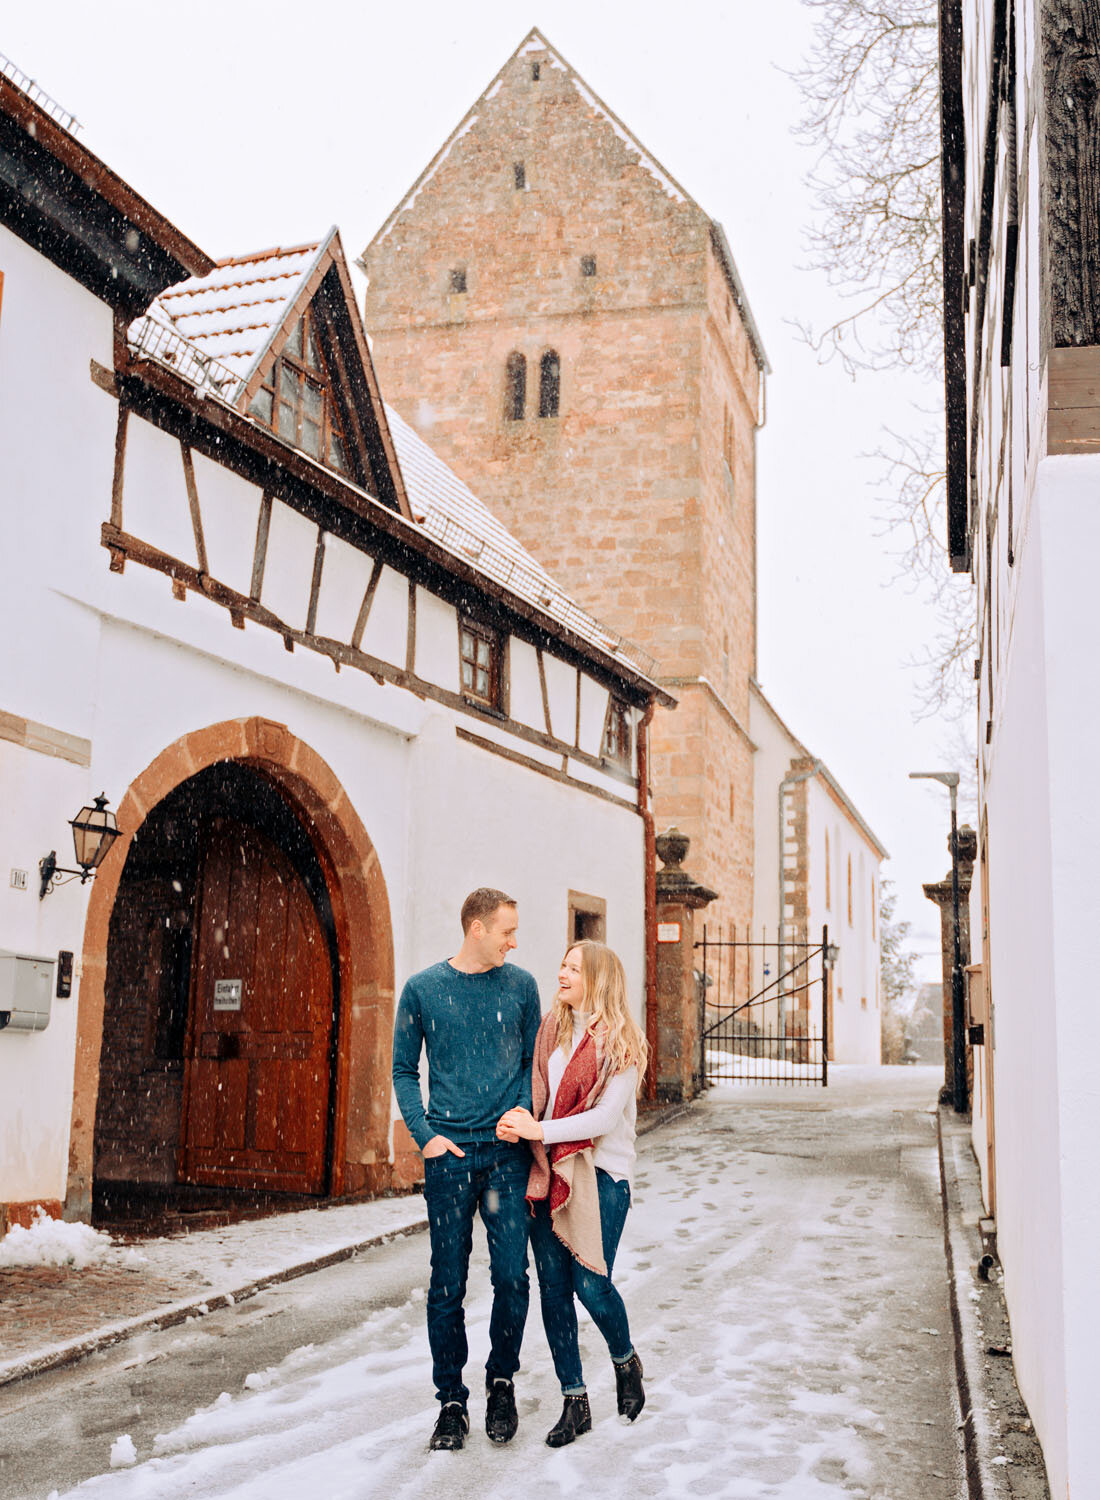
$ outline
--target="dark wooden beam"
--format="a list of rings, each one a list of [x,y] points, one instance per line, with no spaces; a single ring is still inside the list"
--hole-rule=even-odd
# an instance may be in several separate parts
[[[1045,0],[1041,7],[1044,122],[1042,146],[1051,345],[1060,347],[1100,344],[1100,0]]]

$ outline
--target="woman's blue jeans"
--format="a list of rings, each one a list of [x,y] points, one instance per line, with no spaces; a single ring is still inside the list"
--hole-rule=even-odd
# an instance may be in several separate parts
[[[580,1394],[585,1388],[580,1357],[575,1297],[579,1299],[603,1335],[613,1360],[626,1361],[633,1351],[625,1306],[611,1279],[614,1259],[630,1205],[629,1182],[616,1180],[600,1168],[596,1168],[603,1247],[607,1275],[601,1276],[579,1263],[552,1230],[548,1202],[538,1202],[531,1223],[531,1244],[539,1280],[542,1318],[555,1369],[563,1394]]]

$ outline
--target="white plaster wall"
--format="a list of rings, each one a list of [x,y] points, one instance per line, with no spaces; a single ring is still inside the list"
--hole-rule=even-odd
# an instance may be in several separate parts
[[[754,834],[753,929],[760,937],[766,932],[774,938],[779,922],[779,837],[778,788],[796,751],[795,743],[754,691],[750,695],[749,734],[756,747],[753,764]]]
[[[644,1016],[644,913],[643,824],[637,813],[528,771],[489,752],[455,739],[453,717],[438,709],[415,744],[413,778],[418,789],[411,825],[410,881],[406,891],[409,963],[399,977],[453,954],[461,939],[458,913],[464,896],[478,885],[496,886],[514,896],[520,905],[519,947],[513,960],[535,974],[545,1010],[554,995],[557,969],[568,937],[568,890],[578,888],[607,900],[607,939],[625,963],[632,1005],[640,1023]]]
[[[250,594],[262,489],[193,450],[192,457],[196,489],[199,499],[204,539],[211,576],[246,597]],[[128,510],[124,500],[124,511],[129,529],[141,538],[144,533],[129,525]],[[131,417],[130,431],[144,424]],[[326,551],[326,569],[330,561]]]
[[[362,651],[386,661],[395,662],[403,667],[405,663],[408,625],[408,579],[386,565],[380,576],[361,644]],[[455,651],[459,647],[456,634]]]
[[[574,743],[576,731],[577,675],[576,669],[545,651],[543,657],[553,735],[568,744]]]
[[[610,694],[608,689],[582,672],[580,688],[580,726],[579,747],[592,755],[601,755],[603,734]],[[632,715],[632,745],[636,743],[636,724],[638,715]]]
[[[453,692],[460,691],[457,612],[454,606],[418,587],[416,593],[416,608],[415,673],[421,678]]]
[[[539,676],[536,647],[513,637],[509,643],[509,710],[511,718],[541,732],[546,733],[546,719]]]
[[[304,629],[307,617],[319,530],[316,524],[280,501],[275,501],[272,507],[260,601],[284,623],[298,630]]]
[[[1043,1446],[1051,1480],[1066,1468],[1064,1334],[1061,1269],[1064,1258],[1061,1218],[1063,1202],[1054,972],[1053,849],[1047,789],[1050,777],[1043,584],[1038,531],[1034,526],[1017,560],[1016,620],[1000,722],[992,747],[985,792],[990,854],[990,972],[995,1013],[996,1154],[998,1187],[998,1250],[1004,1269],[1018,1382]],[[1052,1492],[1066,1494],[1064,1483]]]
[[[151,424],[134,417],[127,422],[125,480],[123,491],[123,529],[174,557],[197,568],[198,563],[181,451],[179,442]]]
[[[831,980],[833,988],[833,1057],[840,1063],[878,1064],[881,1060],[881,995],[879,981],[880,957],[877,908],[880,874],[879,858],[821,780],[811,781],[808,794],[810,854],[810,935],[815,939],[827,923],[830,941],[840,949]],[[830,903],[826,904],[825,849],[826,829],[833,868],[828,891]],[[848,922],[847,871],[849,857],[853,863],[852,922]]]

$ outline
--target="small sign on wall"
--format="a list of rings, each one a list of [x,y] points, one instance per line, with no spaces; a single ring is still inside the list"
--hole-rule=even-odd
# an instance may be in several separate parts
[[[657,923],[657,943],[675,943],[681,940],[681,924],[677,922]]]
[[[242,979],[224,979],[215,981],[214,988],[213,1011],[218,1012],[235,1012],[241,1010],[243,983]]]

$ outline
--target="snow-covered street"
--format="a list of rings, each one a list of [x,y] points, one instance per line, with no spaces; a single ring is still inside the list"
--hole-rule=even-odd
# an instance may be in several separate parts
[[[956,1500],[962,1492],[933,1109],[939,1076],[933,1069],[836,1069],[828,1089],[726,1087],[641,1142],[635,1200],[616,1271],[647,1372],[648,1405],[634,1427],[616,1419],[611,1368],[593,1327],[581,1324],[595,1429],[571,1448],[551,1452],[542,1440],[561,1409],[533,1297],[517,1391],[522,1425],[514,1443],[496,1449],[482,1432],[478,1372],[486,1352],[489,1294],[483,1245],[477,1245],[468,1311],[471,1337],[472,1434],[461,1454],[426,1452],[434,1413],[423,1308],[428,1251],[426,1234],[404,1238],[190,1324],[123,1344],[109,1354],[11,1389],[0,1402],[0,1486],[5,1500],[38,1500],[52,1492],[104,1500],[230,1497],[239,1500],[465,1497],[535,1500],[586,1493],[628,1497],[720,1496],[738,1500]]]

